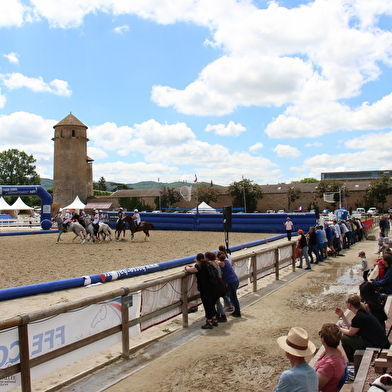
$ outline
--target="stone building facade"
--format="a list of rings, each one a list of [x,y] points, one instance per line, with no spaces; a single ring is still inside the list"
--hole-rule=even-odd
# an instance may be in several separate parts
[[[72,114],[70,114],[54,126],[54,136],[52,140],[54,141],[54,160],[53,183],[53,203],[59,204],[63,207],[72,203],[77,195],[83,203],[86,203],[88,198],[93,195],[93,160],[87,156],[87,144],[89,140],[87,137],[87,131],[88,127],[85,125]]]

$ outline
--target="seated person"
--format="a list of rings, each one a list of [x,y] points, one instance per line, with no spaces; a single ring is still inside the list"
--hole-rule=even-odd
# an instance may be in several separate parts
[[[348,297],[346,302],[347,308],[355,314],[354,318],[349,322],[341,308],[336,308],[335,313],[343,319],[344,326],[340,328],[343,334],[342,339],[342,344],[348,360],[350,362],[354,362],[354,354],[356,350],[361,350],[368,347],[383,348],[389,348],[389,342],[386,336],[385,331],[376,317],[371,313],[367,311],[365,305],[361,301],[359,295],[353,294]]]
[[[392,294],[392,266],[391,268],[392,262],[392,255],[386,253],[383,257],[383,262],[385,270],[385,275],[383,279],[379,279],[379,277],[375,278],[376,279],[371,279],[371,282],[374,286],[378,287],[381,292],[385,292],[388,295]]]
[[[342,333],[337,325],[332,323],[325,323],[322,327],[319,333],[322,345],[324,346],[325,350],[324,354],[319,358],[314,367],[317,373],[318,379],[318,385],[319,391],[326,392],[337,392],[337,387],[345,372],[346,366],[346,362],[342,352],[338,347],[342,337]]]
[[[285,371],[281,374],[278,385],[274,390],[276,392],[314,392],[318,391],[318,378],[314,369],[306,362],[305,357],[313,355],[316,349],[315,345],[310,340],[309,342],[308,334],[303,328],[293,327],[290,330],[287,336],[278,337],[277,341],[278,345],[285,351],[286,356],[289,360],[291,365],[291,369]]]

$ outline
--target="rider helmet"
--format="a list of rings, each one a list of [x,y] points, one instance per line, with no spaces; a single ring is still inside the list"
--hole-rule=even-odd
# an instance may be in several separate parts
[[[134,213],[135,211],[137,214],[138,210],[139,209],[134,209]]]
[[[102,210],[99,210],[99,213],[102,213]]]
[[[121,208],[120,206],[120,210],[123,210],[122,206]]]

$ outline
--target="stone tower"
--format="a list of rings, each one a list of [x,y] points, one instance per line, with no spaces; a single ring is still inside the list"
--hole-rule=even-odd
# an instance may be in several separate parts
[[[77,195],[83,203],[86,203],[87,198],[93,195],[93,186],[92,159],[87,156],[87,143],[89,140],[87,137],[87,126],[85,125],[73,115],[71,113],[54,126],[54,157],[53,184],[53,203],[59,204],[64,207],[72,203]]]

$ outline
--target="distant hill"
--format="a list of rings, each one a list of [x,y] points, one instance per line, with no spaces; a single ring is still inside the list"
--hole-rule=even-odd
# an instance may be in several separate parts
[[[53,181],[52,179],[42,178],[41,179],[41,186],[47,190],[48,189],[54,188],[53,187]]]
[[[159,189],[165,187],[174,188],[178,188],[183,186],[187,186],[196,185],[195,183],[191,182],[192,183],[186,182],[180,182],[164,183],[152,181],[142,181],[142,182],[126,184],[129,188],[136,189]],[[41,185],[46,189],[53,188],[53,179],[41,178]],[[108,191],[113,191],[119,184],[107,181],[106,184]],[[201,184],[210,185],[210,183],[204,182],[198,182],[197,184],[200,185]],[[220,187],[220,185],[213,184],[214,187]]]

